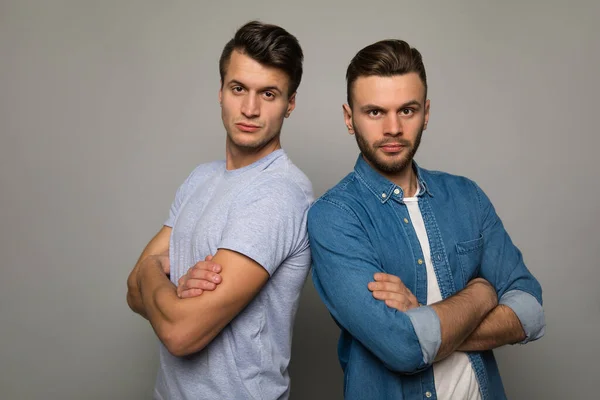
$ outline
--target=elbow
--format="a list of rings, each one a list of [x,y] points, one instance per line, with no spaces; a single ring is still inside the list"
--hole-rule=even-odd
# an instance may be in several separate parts
[[[429,306],[423,306],[406,311],[404,315],[406,323],[402,335],[398,335],[400,344],[396,344],[395,351],[388,353],[393,357],[389,360],[384,360],[389,369],[395,372],[409,375],[421,372],[433,364],[441,344],[441,329],[439,319],[435,311]]]
[[[396,354],[391,357],[382,360],[387,369],[396,373],[407,375],[411,375],[422,371],[428,367],[424,362],[420,349],[417,351],[410,350],[402,354]]]
[[[540,339],[545,335],[546,322],[545,321],[545,315],[543,310],[540,306],[540,309],[533,315],[531,319],[524,324],[522,320],[521,324],[526,337],[521,343],[523,344]]]
[[[531,294],[527,292],[519,290],[513,290],[504,294],[499,301],[500,305],[507,306],[514,312],[520,323],[523,331],[526,336],[524,340],[519,343],[523,344],[540,339],[545,333],[546,324],[544,311],[540,298],[540,302]]]
[[[133,312],[140,313],[140,309],[139,302],[140,302],[139,295],[139,290],[135,281],[134,273],[132,272],[129,276],[127,282],[127,291],[126,300],[129,307]]]
[[[382,339],[371,343],[370,349],[385,366],[388,369],[393,372],[408,375],[420,372],[430,366],[424,357],[424,353],[418,338],[414,333],[407,331],[401,332],[396,330],[395,334],[385,335],[378,335]],[[390,337],[395,337],[395,340],[390,340]]]
[[[135,312],[136,311],[135,307],[135,303],[133,297],[133,296],[130,290],[129,289],[126,296],[126,300],[128,305],[131,310]]]
[[[183,357],[191,354],[194,352],[189,350],[189,345],[179,335],[175,334],[164,334],[158,337],[169,352],[171,354],[176,357]]]
[[[156,330],[157,335],[170,354],[176,357],[184,357],[195,353],[205,348],[209,341],[203,339],[203,335],[194,336],[193,334],[182,327],[175,324],[169,324]]]

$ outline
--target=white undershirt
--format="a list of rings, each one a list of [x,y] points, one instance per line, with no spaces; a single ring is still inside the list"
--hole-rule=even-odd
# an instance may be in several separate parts
[[[466,353],[456,351],[442,361],[434,363],[433,368],[436,392],[439,400],[463,399],[474,400],[480,400],[481,396],[479,391],[479,387],[474,370]],[[418,203],[418,197],[413,197],[404,198],[410,217],[421,247],[425,263],[427,278],[427,304],[439,302],[442,298],[434,268],[432,264],[428,237]],[[421,190],[418,186],[416,194]]]

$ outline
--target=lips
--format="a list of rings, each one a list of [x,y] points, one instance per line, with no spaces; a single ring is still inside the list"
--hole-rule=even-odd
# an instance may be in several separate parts
[[[398,152],[402,150],[402,149],[407,146],[401,144],[395,143],[391,143],[389,144],[381,145],[380,147],[383,151],[388,152]]]
[[[238,128],[238,129],[244,132],[254,132],[260,129],[260,126],[252,124],[241,123],[237,123],[235,124]]]

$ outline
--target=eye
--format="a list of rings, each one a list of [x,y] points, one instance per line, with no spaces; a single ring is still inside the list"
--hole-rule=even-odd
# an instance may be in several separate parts
[[[378,117],[382,115],[382,114],[381,110],[373,109],[374,110],[369,110],[367,114],[371,117]]]
[[[233,86],[231,90],[235,93],[237,94],[242,93],[244,89],[242,88],[244,87],[238,86]]]
[[[271,100],[275,98],[275,93],[274,93],[270,91],[266,91],[262,94],[264,95],[266,99]]]
[[[401,110],[400,113],[405,116],[409,116],[413,114],[414,112],[415,111],[411,108],[405,108]]]

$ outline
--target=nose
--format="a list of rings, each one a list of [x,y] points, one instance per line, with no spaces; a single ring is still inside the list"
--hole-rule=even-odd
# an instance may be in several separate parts
[[[242,104],[241,111],[243,115],[247,118],[257,118],[260,114],[260,107],[259,100],[255,94],[249,93],[246,97],[245,95]]]
[[[403,131],[401,118],[396,114],[392,113],[387,116],[384,122],[384,134],[386,135],[393,136],[402,135]]]

